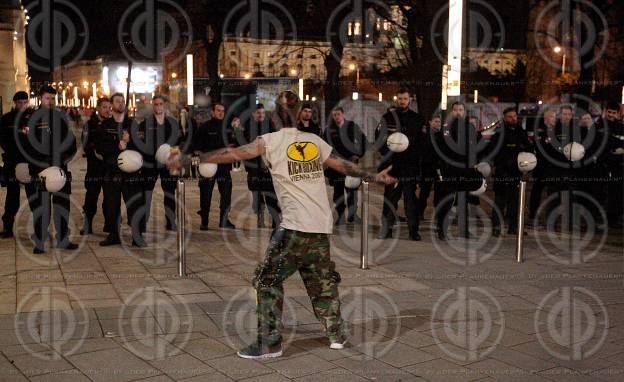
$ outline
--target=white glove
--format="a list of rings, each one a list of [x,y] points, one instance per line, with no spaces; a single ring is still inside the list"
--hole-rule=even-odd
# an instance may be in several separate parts
[[[94,153],[95,157],[99,160],[103,160],[104,159],[103,156],[96,151],[94,151]]]

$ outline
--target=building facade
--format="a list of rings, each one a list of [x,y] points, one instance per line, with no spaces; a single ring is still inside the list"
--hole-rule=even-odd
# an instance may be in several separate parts
[[[15,92],[21,90],[29,92],[29,85],[28,66],[26,56],[25,30],[27,22],[26,14],[19,0],[5,0],[0,3],[0,92],[2,112],[7,112],[12,106],[12,98]]]

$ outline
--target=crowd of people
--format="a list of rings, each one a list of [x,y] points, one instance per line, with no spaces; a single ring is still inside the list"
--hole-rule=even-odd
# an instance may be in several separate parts
[[[385,186],[379,239],[391,238],[398,219],[407,221],[409,240],[420,241],[419,227],[428,205],[429,196],[433,193],[433,213],[438,239],[447,240],[450,210],[455,206],[467,212],[481,201],[477,191],[486,179],[495,194],[491,217],[493,235],[517,234],[518,184],[523,175],[518,165],[518,154],[528,152],[536,155],[537,165],[530,178],[529,224],[538,223],[564,201],[564,192],[573,200],[584,203],[599,230],[608,225],[617,228],[622,226],[624,129],[619,103],[607,103],[603,114],[597,117],[568,105],[548,106],[538,116],[523,124],[515,107],[505,109],[500,120],[485,130],[461,102],[452,103],[448,116],[435,114],[427,119],[412,109],[410,92],[401,88],[396,95],[396,104],[383,115],[373,137],[367,137],[362,128],[345,117],[345,110],[339,106],[331,110],[330,121],[323,130],[313,118],[314,105],[299,101],[292,92],[283,93],[285,104],[296,105],[295,123],[297,130],[315,135],[330,145],[336,155],[356,166],[370,150],[380,157],[378,171],[387,170],[399,182]],[[120,245],[121,203],[123,198],[134,247],[146,247],[144,235],[149,219],[153,193],[159,179],[163,194],[167,230],[175,230],[175,189],[178,178],[197,171],[188,167],[180,173],[172,173],[157,157],[158,148],[166,144],[192,155],[245,145],[259,137],[279,131],[284,127],[277,110],[269,114],[262,104],[255,104],[243,124],[238,117],[226,120],[226,105],[216,101],[210,106],[210,120],[198,123],[185,113],[175,119],[168,111],[167,97],[153,96],[150,113],[142,120],[129,117],[125,95],[118,93],[100,100],[82,132],[82,149],[87,162],[82,235],[91,235],[101,193],[106,239],[101,242],[102,246]],[[39,92],[39,108],[30,109],[28,93],[18,91],[14,98],[14,108],[0,120],[0,145],[3,151],[3,184],[7,189],[3,220],[2,238],[13,238],[15,217],[20,204],[20,182],[15,172],[19,164],[27,162],[29,175],[35,180],[46,167],[57,166],[64,171],[68,180],[61,191],[49,193],[36,181],[25,184],[34,224],[34,253],[44,253],[51,215],[56,225],[56,248],[71,250],[78,248],[71,240],[68,226],[72,181],[67,165],[78,150],[77,140],[68,125],[68,115],[54,106],[55,89],[45,85]],[[243,161],[258,227],[265,227],[265,212],[269,215],[272,229],[281,226],[283,208],[278,201],[267,157],[256,157]],[[232,164],[219,164],[215,176],[200,178],[200,230],[208,230],[213,190],[217,184],[220,200],[219,229],[236,229],[229,218],[232,196]],[[346,175],[327,167],[323,172],[333,189],[334,208],[337,215],[334,226],[359,223],[357,188],[349,188]],[[126,150],[138,151],[143,159],[141,169],[131,173],[121,171],[117,157]],[[410,143],[404,151],[392,151],[386,143],[389,136],[398,132],[406,136]],[[567,157],[564,148],[571,142],[582,144],[585,153],[582,159]],[[467,224],[458,224],[461,236],[471,237]],[[405,218],[397,217],[401,197],[404,203]],[[294,147],[305,159],[306,147]]]

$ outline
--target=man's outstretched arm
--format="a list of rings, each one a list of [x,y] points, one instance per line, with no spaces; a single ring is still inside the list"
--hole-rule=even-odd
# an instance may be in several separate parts
[[[265,145],[263,139],[257,138],[254,142],[235,148],[225,148],[209,152],[201,153],[199,155],[201,163],[208,163],[225,164],[252,159],[262,155],[265,153]]]
[[[254,142],[235,148],[224,148],[208,152],[199,153],[200,161],[202,163],[226,164],[255,158],[264,154],[265,152],[265,143],[261,138],[257,138]],[[190,161],[190,156],[178,154],[175,154],[171,156],[167,166],[171,170],[178,170],[182,168],[184,164]]]
[[[328,159],[324,163],[324,165],[346,175],[354,177],[358,177],[367,182],[375,182],[385,184],[394,184],[398,181],[393,177],[389,175],[389,171],[392,169],[392,165],[379,173],[372,173],[364,170],[354,163],[347,161],[332,153]]]

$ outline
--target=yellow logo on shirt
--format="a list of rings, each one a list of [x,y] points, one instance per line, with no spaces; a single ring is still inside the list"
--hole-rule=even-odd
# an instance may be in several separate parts
[[[319,149],[314,143],[310,142],[295,142],[288,147],[287,154],[289,158],[295,161],[302,162],[308,162],[317,159],[319,156]]]

